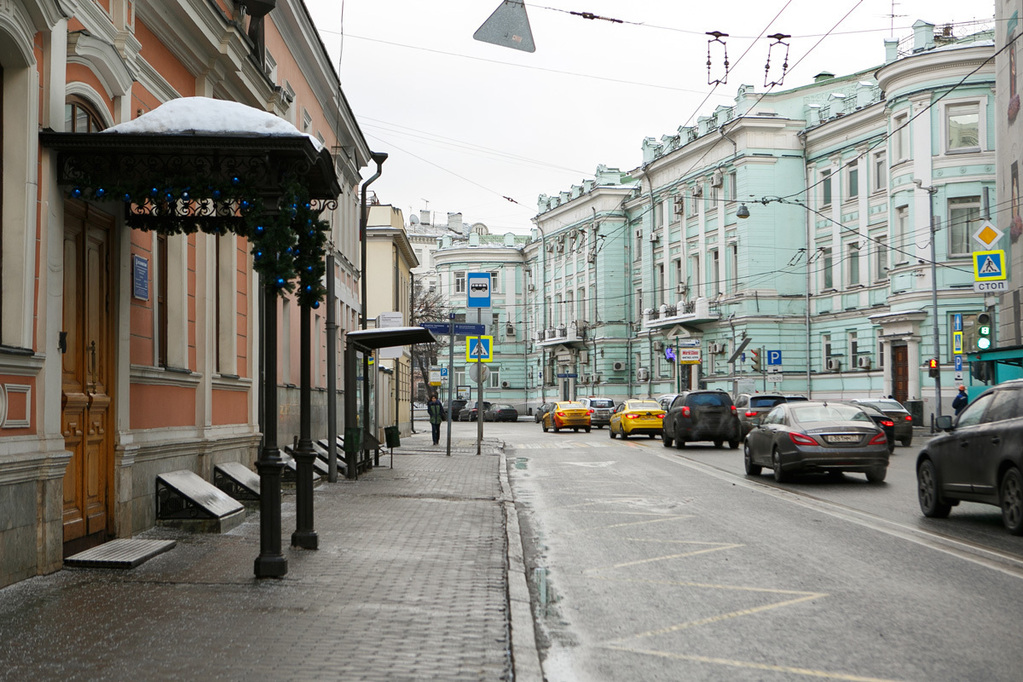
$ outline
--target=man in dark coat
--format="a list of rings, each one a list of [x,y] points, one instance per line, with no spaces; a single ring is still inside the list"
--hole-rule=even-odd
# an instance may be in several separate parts
[[[438,446],[440,438],[440,428],[444,418],[444,409],[443,405],[439,400],[436,394],[432,394],[430,400],[427,405],[427,410],[432,431],[433,444]]]
[[[957,416],[964,410],[968,403],[968,398],[965,387],[966,386],[960,385],[958,394],[952,402],[952,406]]]

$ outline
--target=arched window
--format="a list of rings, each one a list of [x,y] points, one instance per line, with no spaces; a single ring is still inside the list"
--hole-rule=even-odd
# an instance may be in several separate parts
[[[67,99],[65,107],[65,131],[82,133],[91,132],[97,132],[105,128],[102,121],[91,106],[84,99],[72,96]]]

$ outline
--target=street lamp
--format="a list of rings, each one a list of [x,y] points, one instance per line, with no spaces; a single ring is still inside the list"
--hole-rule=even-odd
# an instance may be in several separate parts
[[[928,193],[930,240],[931,293],[933,312],[932,318],[933,322],[932,332],[933,336],[934,357],[940,369],[940,354],[936,271],[936,233],[934,217],[934,207],[933,196],[939,190],[932,186],[924,186],[921,180],[913,179],[914,184],[920,189]],[[934,374],[935,383],[936,417],[942,416],[941,395],[941,380],[940,370]]]

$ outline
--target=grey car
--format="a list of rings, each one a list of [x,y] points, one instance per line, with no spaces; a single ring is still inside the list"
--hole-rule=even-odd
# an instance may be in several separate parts
[[[591,426],[599,429],[605,426],[609,425],[611,416],[615,406],[613,399],[607,398],[584,398],[579,401],[591,410]]]
[[[913,438],[913,421],[911,415],[900,402],[893,399],[860,399],[852,402],[868,405],[879,410],[889,417],[894,423],[895,439],[904,447],[910,446]]]
[[[741,428],[737,415],[737,411],[728,393],[717,390],[695,390],[678,394],[672,401],[663,419],[661,435],[664,446],[669,447],[674,443],[676,448],[683,448],[686,442],[697,441],[712,441],[716,447],[721,447],[726,440],[731,448],[736,449],[741,441]]]
[[[742,439],[760,423],[761,419],[772,409],[777,405],[786,401],[785,395],[780,394],[768,393],[764,394],[740,394],[736,397],[735,404],[741,428]]]

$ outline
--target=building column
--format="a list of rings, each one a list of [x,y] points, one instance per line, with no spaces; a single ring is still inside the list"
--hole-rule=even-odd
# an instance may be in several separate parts
[[[920,337],[916,336],[912,336],[907,339],[907,346],[908,358],[907,362],[908,388],[908,394],[910,399],[922,399],[920,377],[921,373],[920,368]]]
[[[892,363],[891,345],[889,340],[883,338],[880,339],[881,347],[881,354],[880,363],[882,367],[883,386],[882,395],[886,397],[894,393],[893,384],[893,377],[894,367]]]

